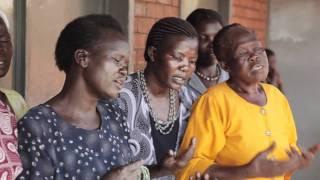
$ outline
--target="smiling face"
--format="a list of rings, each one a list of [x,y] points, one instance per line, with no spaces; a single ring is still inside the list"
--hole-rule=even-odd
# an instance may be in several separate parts
[[[172,89],[179,90],[186,82],[194,71],[198,53],[198,42],[197,38],[191,38],[184,36],[171,36],[155,51],[154,56],[155,61],[153,67],[159,82],[163,83],[164,86]]]
[[[84,71],[84,77],[90,88],[92,92],[96,94],[100,98],[113,98],[117,97],[122,86],[126,78],[128,73],[129,51],[129,47],[128,43],[122,34],[114,32],[110,32],[105,38],[105,41],[101,41],[102,43],[96,45],[89,53],[87,57],[89,60],[88,67]]]
[[[219,22],[208,19],[209,20],[204,20],[199,23],[195,28],[197,31],[199,35],[199,56],[198,58],[197,65],[204,66],[209,66],[213,64],[217,63],[216,57],[215,56],[213,52],[212,44],[215,36],[217,33],[222,27],[222,26]]]
[[[231,60],[228,64],[230,71],[230,75],[232,79],[236,80],[240,80],[247,83],[258,83],[264,81],[265,81],[266,78],[268,73],[268,60],[264,49],[261,44],[258,40],[240,43],[239,44],[233,54],[233,60]],[[241,38],[239,38],[237,42],[241,42]]]
[[[3,19],[0,18],[0,77],[4,77],[7,73],[9,69],[12,57],[12,45],[10,35],[6,26],[3,20]]]

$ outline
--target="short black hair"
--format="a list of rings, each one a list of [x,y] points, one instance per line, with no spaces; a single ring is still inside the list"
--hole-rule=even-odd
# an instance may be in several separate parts
[[[271,56],[275,56],[275,55],[274,51],[269,48],[265,48],[266,54],[268,58]]]
[[[158,48],[163,42],[167,40],[168,37],[175,36],[184,36],[192,38],[198,38],[198,35],[196,31],[191,24],[186,21],[179,18],[173,17],[167,17],[161,19],[154,24],[151,29],[148,35],[144,55],[145,60],[149,62],[150,58],[148,54],[148,48],[151,47]]]
[[[238,44],[235,44],[235,41],[234,36],[248,36],[248,37],[247,41],[256,40],[258,40],[254,31],[237,23],[234,23],[229,25],[225,26],[217,33],[213,42],[213,50],[218,60],[218,61],[226,63],[234,58],[233,54],[236,49]]]
[[[212,20],[212,21],[220,23],[221,26],[224,26],[224,24],[221,16],[217,11],[209,9],[201,8],[197,8],[199,9],[194,10],[187,18],[186,20],[195,27],[197,27],[202,21],[207,20]]]
[[[77,18],[67,24],[60,34],[57,41],[56,45],[55,54],[56,65],[58,66],[59,70],[63,71],[67,73],[69,71],[74,60],[74,52],[78,49],[83,49],[90,50],[95,47],[95,45],[100,41],[104,41],[103,37],[105,36],[107,32],[112,31],[117,32],[124,35],[123,29],[121,27],[118,21],[110,15],[92,14],[93,15],[88,15]]]

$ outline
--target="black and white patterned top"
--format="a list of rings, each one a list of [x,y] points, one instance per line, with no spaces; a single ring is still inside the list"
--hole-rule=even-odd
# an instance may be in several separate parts
[[[50,179],[60,180],[65,179],[78,179],[88,180],[99,179],[111,169],[119,166],[126,165],[129,161],[131,154],[129,147],[128,140],[129,135],[124,115],[118,105],[114,102],[106,102],[98,102],[97,109],[102,119],[100,128],[96,130],[87,130],[75,127],[61,118],[49,105],[45,104],[32,108],[23,118],[18,124],[19,137],[18,140],[18,145],[23,165],[23,171],[17,179],[30,179],[34,180],[41,179],[41,180]]]
[[[135,160],[139,160],[143,158],[145,165],[154,165],[158,164],[153,139],[151,121],[153,121],[149,107],[145,100],[138,75],[138,73],[135,73],[128,76],[123,88],[120,92],[120,97],[118,99],[120,106],[126,114],[129,128],[130,132],[130,138],[129,143]],[[186,108],[182,102],[182,100],[179,96],[180,102],[178,112],[178,130],[175,141],[177,146],[172,150],[178,150],[179,143],[183,136],[187,122],[183,121],[183,120],[187,119],[183,116],[188,113],[186,113]]]

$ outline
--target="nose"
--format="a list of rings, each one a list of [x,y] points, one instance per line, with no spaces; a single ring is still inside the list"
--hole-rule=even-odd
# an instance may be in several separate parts
[[[121,74],[122,75],[127,76],[128,72],[128,66],[122,66],[119,70],[119,71]]]
[[[257,54],[253,53],[251,53],[249,59],[249,61],[250,63],[255,62],[259,59],[258,58]]]
[[[188,58],[184,58],[183,61],[182,61],[179,69],[183,72],[188,72],[190,68],[190,64]]]

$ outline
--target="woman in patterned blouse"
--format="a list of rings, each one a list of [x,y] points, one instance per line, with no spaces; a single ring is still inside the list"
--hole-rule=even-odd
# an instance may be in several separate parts
[[[22,171],[21,162],[19,155],[17,152],[17,127],[16,122],[26,110],[26,104],[23,98],[16,91],[0,88],[0,180],[12,179],[16,178],[18,174]],[[0,78],[4,77],[7,73],[9,69],[12,57],[12,45],[10,35],[8,31],[8,24],[7,19],[4,13],[0,12]]]
[[[57,179],[82,179],[86,180],[97,179],[117,179],[121,180],[139,176],[141,161],[130,163],[130,151],[128,141],[128,131],[123,114],[113,99],[117,96],[127,75],[128,59],[129,50],[128,43],[118,22],[109,15],[88,15],[74,20],[65,27],[58,38],[55,51],[56,63],[59,69],[65,72],[66,76],[65,82],[61,92],[48,101],[31,109],[18,124],[19,134],[19,149],[23,165],[23,171],[18,179]],[[101,102],[102,98],[107,99]]]

